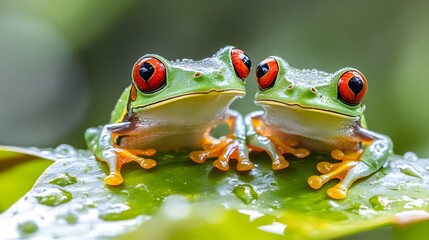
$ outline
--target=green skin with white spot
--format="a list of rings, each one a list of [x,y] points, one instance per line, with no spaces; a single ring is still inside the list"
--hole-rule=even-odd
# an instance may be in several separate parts
[[[243,119],[239,113],[228,108],[235,99],[245,95],[245,82],[236,75],[231,58],[232,47],[228,46],[220,50],[214,56],[199,61],[185,60],[170,61],[160,56],[151,54],[142,57],[153,57],[159,60],[166,66],[166,85],[161,89],[152,93],[144,93],[137,89],[137,97],[133,102],[130,97],[131,85],[125,89],[112,112],[109,124],[86,130],[85,138],[88,148],[93,152],[97,159],[107,162],[110,167],[110,174],[118,173],[120,169],[116,165],[118,160],[113,148],[136,149],[155,149],[159,151],[169,151],[187,148],[200,148],[204,137],[213,128],[232,118],[234,122],[231,133],[245,145],[245,133]]]
[[[276,56],[272,56],[278,63],[279,70],[274,84],[271,88],[257,91],[254,102],[265,110],[254,112],[246,116],[247,137],[249,146],[266,151],[272,157],[273,162],[283,157],[277,152],[274,143],[267,137],[275,136],[281,139],[293,139],[298,141],[300,145],[314,152],[327,152],[337,149],[345,151],[363,149],[363,153],[358,164],[349,171],[343,180],[335,187],[347,191],[348,187],[356,180],[366,176],[380,169],[392,151],[393,145],[389,137],[366,129],[363,112],[365,108],[363,103],[353,106],[348,105],[338,99],[338,82],[341,75],[347,71],[356,69],[345,68],[331,74],[316,70],[302,70],[291,67],[285,60]],[[262,122],[265,134],[258,132],[258,126],[254,125],[255,120]]]

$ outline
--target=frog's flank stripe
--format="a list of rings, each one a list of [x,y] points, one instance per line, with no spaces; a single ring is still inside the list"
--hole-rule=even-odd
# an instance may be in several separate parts
[[[294,103],[295,104],[286,103],[269,99],[261,99],[254,102],[257,104],[263,104],[265,103],[269,105],[279,105],[293,107],[298,107],[304,109],[320,112],[328,113],[337,115],[341,115],[341,116],[354,118],[358,117],[358,116],[346,114],[330,110],[321,109],[309,107],[302,106],[298,104]]]
[[[186,98],[191,96],[202,95],[210,94],[214,93],[225,94],[232,93],[239,94],[243,94],[244,96],[245,92],[243,90],[237,89],[227,89],[225,90],[213,90],[205,92],[200,92],[184,94],[168,98],[167,98],[163,100],[148,104],[147,105],[139,106],[132,108],[132,112],[134,112],[134,110],[144,108],[155,105],[161,104],[165,104],[172,100],[176,100],[182,98]]]

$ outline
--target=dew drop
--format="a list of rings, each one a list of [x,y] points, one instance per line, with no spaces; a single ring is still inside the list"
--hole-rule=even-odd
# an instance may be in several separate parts
[[[255,202],[258,198],[258,195],[254,189],[252,185],[248,184],[241,184],[234,187],[233,192],[237,198],[239,198],[243,203],[247,204],[251,204]]]
[[[375,196],[371,198],[370,197],[369,201],[372,206],[373,209],[376,210],[385,210],[387,209],[390,202],[387,198],[379,196]]]
[[[406,152],[403,157],[405,161],[417,161],[418,159],[417,155],[413,152]]]
[[[76,177],[74,177],[70,175],[67,173],[59,173],[56,178],[50,181],[49,183],[61,186],[65,186],[75,184],[77,181]]]
[[[40,195],[35,196],[39,203],[44,205],[51,206],[56,206],[65,203],[69,202],[72,198],[72,194],[62,189],[50,188],[39,194]]]
[[[63,217],[64,219],[67,223],[73,225],[71,224],[76,224],[78,221],[78,217],[75,213],[69,212],[64,216]]]
[[[35,233],[38,229],[38,225],[33,221],[24,221],[26,222],[19,223],[17,227],[18,227],[18,231],[23,234],[30,234]]]
[[[123,203],[115,203],[102,210],[99,216],[100,219],[107,221],[114,221],[128,219],[134,217],[132,212],[130,212],[131,208],[131,207]]]
[[[142,192],[149,193],[149,189],[148,189],[147,185],[143,184],[144,183],[140,183],[136,185],[131,189],[135,192]]]
[[[403,165],[399,165],[398,167],[402,173],[403,173],[410,176],[417,177],[422,179],[423,178],[421,174],[412,166],[407,164],[401,164]]]
[[[57,154],[64,155],[73,155],[77,153],[76,149],[73,147],[69,145],[65,144],[61,144],[55,148],[53,152]]]

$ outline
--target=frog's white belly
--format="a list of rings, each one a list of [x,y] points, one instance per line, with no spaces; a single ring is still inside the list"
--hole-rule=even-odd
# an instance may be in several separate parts
[[[228,116],[229,104],[238,96],[233,94],[208,94],[204,95],[198,95],[194,97],[189,97],[173,102],[149,109],[136,114],[139,120],[134,131],[123,136],[120,142],[120,147],[144,149],[153,148],[159,151],[167,151],[176,150],[184,148],[200,148],[202,138],[205,132],[224,122]]]
[[[282,138],[292,137],[299,140],[300,144],[313,150],[320,151],[329,151],[336,148],[343,149],[355,149],[359,146],[359,142],[354,134],[358,123],[358,117],[353,117],[325,111],[313,109],[307,109],[294,105],[264,105],[265,113],[263,116],[263,121],[270,134],[276,135]]]

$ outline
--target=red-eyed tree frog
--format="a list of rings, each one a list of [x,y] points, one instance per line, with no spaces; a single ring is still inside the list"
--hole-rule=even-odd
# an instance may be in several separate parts
[[[340,179],[339,183],[327,191],[328,195],[335,199],[342,199],[346,197],[348,189],[354,181],[369,175],[381,168],[392,151],[393,145],[389,137],[367,129],[363,113],[365,108],[363,101],[367,90],[367,82],[363,74],[352,68],[344,68],[332,74],[316,70],[302,70],[291,67],[283,58],[272,56],[262,61],[256,68],[256,76],[259,89],[255,97],[255,103],[265,110],[248,114],[245,119],[247,140],[251,149],[258,150],[265,150],[273,160],[272,169],[279,169],[286,168],[289,164],[282,155],[286,153],[291,153],[298,157],[303,158],[309,154],[309,150],[317,152],[331,152],[331,157],[342,162],[336,163],[321,162],[317,164],[317,169],[322,175],[308,177],[308,183],[313,189],[318,189],[331,179],[336,178]],[[304,148],[294,148],[297,144]]]
[[[196,151],[191,153],[192,160],[201,163],[211,157],[219,157],[213,164],[220,169],[228,168],[228,159],[237,159],[239,163],[237,167],[242,170],[252,169],[253,165],[248,158],[248,149],[246,145],[244,121],[239,113],[229,109],[230,104],[237,98],[245,95],[245,79],[251,70],[251,62],[248,56],[240,49],[229,46],[219,50],[214,56],[199,61],[185,60],[170,61],[160,56],[152,54],[144,55],[133,66],[131,75],[132,81],[131,85],[124,90],[112,113],[109,124],[86,130],[85,137],[88,147],[94,154],[97,159],[106,162],[109,166],[110,172],[104,180],[107,185],[119,185],[124,181],[120,171],[123,164],[132,161],[138,162],[142,168],[148,169],[152,168],[158,163],[154,160],[142,156],[152,156],[158,151],[170,151],[185,148],[197,148],[204,147],[205,151]],[[230,133],[220,141],[210,136],[210,130],[222,123],[227,123],[230,129]]]

